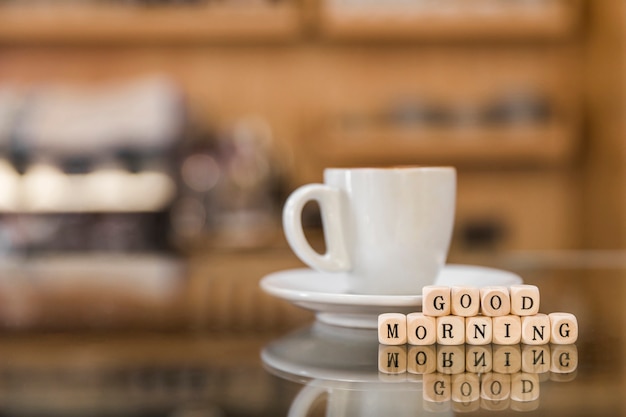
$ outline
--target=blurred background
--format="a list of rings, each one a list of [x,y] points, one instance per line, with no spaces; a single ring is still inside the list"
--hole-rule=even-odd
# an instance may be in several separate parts
[[[450,262],[481,261],[520,254],[581,250],[620,250],[626,245],[626,178],[624,137],[623,2],[606,0],[140,0],[2,0],[0,12],[0,327],[14,330],[135,328],[262,331],[282,328],[312,316],[260,293],[257,282],[266,273],[301,265],[287,247],[280,228],[280,210],[287,194],[301,184],[321,180],[324,166],[455,165],[459,173],[457,217]],[[310,240],[323,245],[317,208],[309,206],[306,216]]]
[[[303,266],[287,247],[279,224],[284,198],[300,184],[321,181],[324,166],[454,165],[458,171],[457,219],[449,261],[513,268],[556,256],[565,265],[607,259],[623,266],[626,243],[626,157],[624,122],[624,1],[613,0],[0,0],[0,357],[0,412],[15,415],[113,415],[163,407],[185,398],[193,400],[176,415],[276,415],[271,400],[285,393],[257,365],[228,363],[228,351],[247,352],[251,364],[258,363],[258,348],[221,340],[223,334],[258,339],[311,320],[313,315],[262,293],[257,283],[266,273]],[[566,302],[582,311],[614,311],[599,289],[588,287]],[[323,250],[319,216],[314,205],[305,212],[309,240]],[[573,277],[564,270],[541,289],[556,295]],[[194,335],[166,342],[154,334]],[[111,336],[124,333],[124,343]]]

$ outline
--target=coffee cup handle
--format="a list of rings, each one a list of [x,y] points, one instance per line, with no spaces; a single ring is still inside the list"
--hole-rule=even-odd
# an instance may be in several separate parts
[[[339,272],[351,270],[351,263],[347,252],[343,226],[341,203],[341,190],[324,184],[309,184],[299,188],[292,193],[287,200],[283,212],[283,227],[286,238],[293,251],[303,262],[314,269],[326,272]],[[315,201],[319,203],[326,246],[326,253],[320,254],[311,247],[305,236],[302,225],[302,210],[308,201]]]

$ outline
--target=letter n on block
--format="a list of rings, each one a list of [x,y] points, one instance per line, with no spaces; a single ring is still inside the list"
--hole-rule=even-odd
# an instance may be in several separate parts
[[[402,345],[407,343],[407,322],[406,315],[399,313],[385,313],[378,316],[378,335],[379,343],[385,345]]]
[[[521,317],[521,327],[522,325],[521,341],[526,345],[541,345],[549,343],[551,329],[549,317],[545,314],[539,314]]]

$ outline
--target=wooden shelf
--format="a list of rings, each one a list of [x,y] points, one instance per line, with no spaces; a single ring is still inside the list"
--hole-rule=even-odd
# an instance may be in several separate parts
[[[517,2],[508,2],[491,10],[485,10],[472,2],[463,6],[461,0],[457,9],[443,9],[447,6],[433,6],[421,9],[397,6],[398,11],[394,12],[390,6],[380,12],[364,7],[323,5],[320,14],[320,32],[327,38],[338,40],[466,40],[497,39],[506,40],[561,39],[574,33],[579,25],[580,15],[580,4],[578,0],[554,0],[541,5],[530,6],[521,1]]]
[[[46,5],[30,6],[10,5],[0,6],[0,43],[10,44],[21,43],[78,43],[101,42],[158,42],[163,43],[174,42],[237,41],[242,42],[285,41],[297,38],[301,28],[299,11],[296,5],[288,4],[248,6],[244,5],[171,6],[149,7],[114,5],[81,5],[75,3],[71,5]]]
[[[492,164],[496,165],[515,164],[551,165],[564,163],[572,159],[576,150],[576,130],[571,126],[556,124],[552,125],[505,128],[436,129],[420,128],[385,128],[354,130],[331,129],[318,140],[309,144],[310,150],[325,164],[349,165],[422,163],[453,164],[463,165]]]

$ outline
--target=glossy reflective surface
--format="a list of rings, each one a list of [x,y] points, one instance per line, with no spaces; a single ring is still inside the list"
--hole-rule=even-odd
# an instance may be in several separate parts
[[[374,330],[348,329],[315,322],[280,334],[239,334],[235,331],[220,334],[192,333],[149,334],[143,333],[7,333],[0,336],[0,415],[25,415],[276,416],[380,416],[458,415],[603,416],[626,416],[625,360],[626,268],[620,263],[586,265],[579,262],[544,262],[512,264],[510,269],[541,288],[541,312],[566,311],[574,313],[579,321],[580,337],[574,346],[545,345],[537,347],[516,345],[504,348],[494,345],[483,347],[380,347]]]

